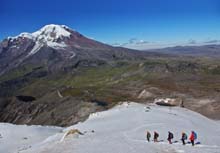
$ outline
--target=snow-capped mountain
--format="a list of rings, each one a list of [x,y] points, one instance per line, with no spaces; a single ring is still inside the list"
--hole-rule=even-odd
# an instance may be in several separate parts
[[[127,49],[116,48],[102,43],[88,38],[84,36],[76,31],[64,25],[59,25],[51,24],[43,27],[39,30],[35,32],[31,33],[21,33],[20,35],[13,37],[9,37],[0,42],[0,75],[15,68],[23,64],[40,65],[47,65],[47,67],[55,67],[59,69],[65,65],[71,65],[72,67],[82,59],[87,61],[87,62],[86,65],[90,65],[90,62],[88,64],[88,61],[100,61],[108,61],[117,58],[129,57],[133,58],[137,52],[132,53]]]
[[[27,39],[31,40],[35,42],[35,44],[30,53],[31,55],[37,52],[41,47],[46,46],[54,48],[64,48],[69,46],[73,46],[79,48],[88,47],[92,47],[92,45],[94,45],[93,47],[97,47],[98,49],[98,43],[85,37],[79,33],[64,25],[59,25],[51,24],[43,27],[39,30],[35,32],[31,33],[22,33],[17,36],[13,37],[8,37],[9,42],[13,42],[20,39]],[[83,43],[83,40],[88,42],[85,43],[91,43],[91,46],[88,45],[90,44],[83,44],[79,42],[82,41]],[[79,39],[84,39],[82,40]]]
[[[68,27],[64,26],[56,25],[46,25],[38,31],[37,31],[33,33],[21,33],[20,35],[13,38],[11,40],[20,38],[18,37],[25,39],[25,38],[33,40],[35,43],[34,47],[32,49],[29,53],[28,55],[32,55],[36,53],[40,50],[40,48],[44,46],[45,45],[49,47],[56,48],[63,48],[67,47],[67,45],[64,40],[65,39],[69,39],[71,34],[67,29],[70,30]]]

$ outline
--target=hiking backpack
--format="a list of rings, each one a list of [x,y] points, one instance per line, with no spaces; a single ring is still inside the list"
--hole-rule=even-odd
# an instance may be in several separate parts
[[[173,133],[170,133],[170,134],[171,139],[175,138],[174,137]]]
[[[197,138],[197,133],[195,132],[193,132],[194,136],[195,141]]]
[[[184,140],[187,140],[188,139],[187,134],[184,134]]]

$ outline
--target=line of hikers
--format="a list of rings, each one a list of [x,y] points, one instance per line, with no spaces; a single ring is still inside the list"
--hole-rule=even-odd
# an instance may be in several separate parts
[[[189,139],[193,147],[195,143],[196,138],[197,140],[197,136],[196,132],[192,131],[191,132]],[[187,144],[186,143],[185,141],[188,139],[187,136],[188,135],[184,132],[182,132],[181,140],[183,145]],[[168,132],[168,136],[167,141],[168,139],[169,144],[172,144],[172,140],[174,137],[173,133],[169,131]],[[158,140],[159,136],[158,132],[154,131],[154,136],[153,141],[155,142],[159,142]],[[147,131],[146,137],[148,142],[150,142],[151,135],[149,131]]]

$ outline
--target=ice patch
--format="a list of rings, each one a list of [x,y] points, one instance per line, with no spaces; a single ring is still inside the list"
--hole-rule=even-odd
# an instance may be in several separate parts
[[[67,47],[67,45],[63,42],[60,43],[48,41],[47,44],[47,46],[57,49],[59,49],[62,48],[60,49]]]
[[[28,57],[36,53],[40,50],[41,46],[42,48],[43,46],[44,45],[38,42],[36,42],[36,43],[32,49],[27,56]]]
[[[30,33],[24,32],[20,34],[17,36],[13,37],[9,37],[6,39],[16,39],[20,37],[24,38],[33,39],[34,39],[34,36]]]
[[[73,58],[77,55],[73,52],[71,56],[70,57],[71,60]]]
[[[28,33],[22,33],[18,36],[21,37],[25,37],[31,39],[33,39],[34,38],[32,34]]]

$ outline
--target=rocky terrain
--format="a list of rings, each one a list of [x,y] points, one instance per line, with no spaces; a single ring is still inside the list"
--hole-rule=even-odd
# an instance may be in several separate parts
[[[182,100],[184,107],[194,110],[214,119],[220,119],[220,106],[219,102],[220,98],[219,94],[220,90],[220,63],[218,57],[194,56],[188,56],[180,54],[171,54],[167,52],[162,52],[152,51],[144,52],[110,46],[88,38],[66,26],[56,25],[47,25],[38,31],[33,33],[23,33],[18,36],[4,39],[0,44],[0,122],[7,122],[19,124],[30,124],[53,125],[65,126],[72,125],[87,118],[92,113],[110,108],[121,101],[136,101],[142,103],[152,103],[155,98],[174,98]],[[218,48],[215,52],[220,52]]]

